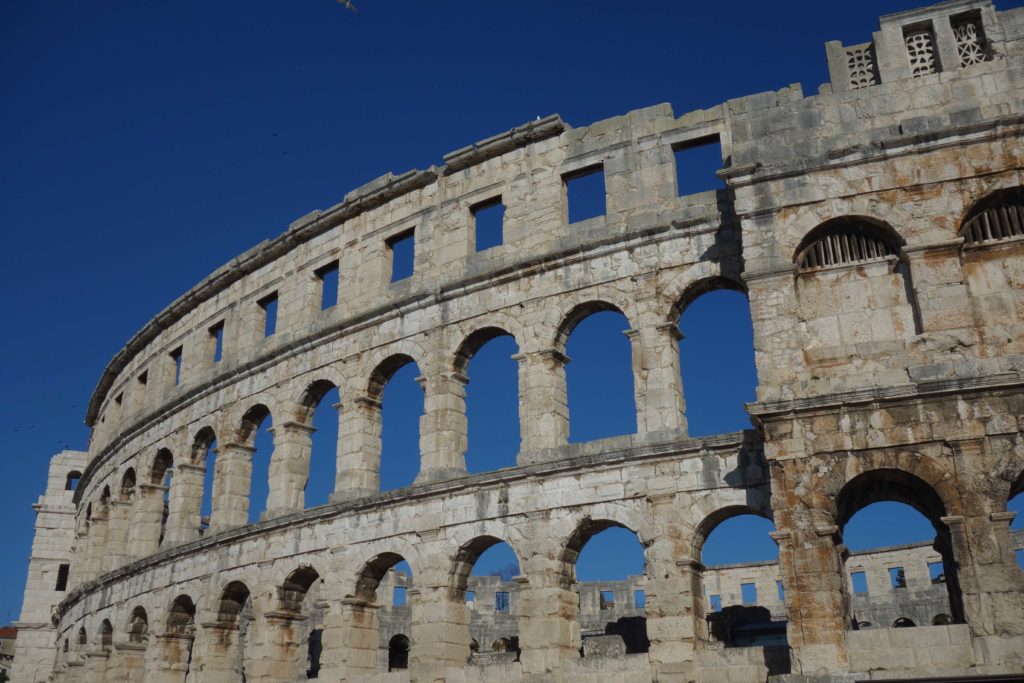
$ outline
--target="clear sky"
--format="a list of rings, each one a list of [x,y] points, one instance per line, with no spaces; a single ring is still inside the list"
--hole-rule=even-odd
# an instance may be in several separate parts
[[[335,204],[349,190],[387,171],[399,172],[440,162],[442,154],[551,112],[578,126],[668,100],[678,113],[799,81],[808,95],[827,79],[823,42],[866,42],[880,15],[926,3],[912,0],[866,0],[856,3],[727,3],[450,0],[446,2],[358,0],[359,16],[330,0],[183,0],[175,3],[126,0],[105,2],[10,0],[0,4],[0,267],[6,283],[0,339],[0,431],[3,435],[0,495],[5,502],[4,561],[0,565],[0,623],[18,616],[32,533],[32,505],[44,485],[48,456],[63,448],[86,448],[85,406],[103,367],[131,335],[174,298],[241,251],[284,230],[299,215]],[[706,340],[689,328],[684,348],[739,349],[716,365],[703,359],[684,367],[692,423],[697,434],[743,427],[737,405],[753,381],[740,336],[726,334],[723,319],[742,328],[743,307],[724,299],[692,324],[723,333]],[[600,391],[605,400],[573,409],[591,417],[573,423],[574,440],[630,429],[628,372],[600,388],[582,370],[600,367],[625,346],[614,315],[585,322],[571,351],[570,388],[577,395]],[[469,453],[473,470],[509,463],[513,425],[484,426],[488,416],[507,415],[512,395],[482,391],[471,383],[471,443],[492,435],[499,443]],[[408,390],[410,367],[385,397],[389,432],[384,461],[397,463],[384,477],[392,486],[411,476],[410,449],[416,394]],[[509,377],[509,351],[500,340],[483,350],[470,371]],[[731,373],[728,382],[696,379],[707,370]]]

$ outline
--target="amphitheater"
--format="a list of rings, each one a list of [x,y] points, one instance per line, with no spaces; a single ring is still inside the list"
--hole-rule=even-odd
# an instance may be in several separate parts
[[[177,683],[245,681],[435,682],[842,681],[947,676],[1001,679],[1024,672],[1024,581],[1007,503],[1024,485],[1024,9],[998,11],[986,0],[954,0],[883,17],[867,43],[825,45],[830,81],[808,97],[797,84],[678,116],[665,104],[576,128],[551,115],[445,155],[441,165],[378,178],[229,262],[171,304],[128,341],[104,370],[88,406],[89,448],[54,455],[37,519],[12,681]],[[722,288],[745,293],[752,317],[758,384],[749,431],[690,438],[680,368],[679,317],[698,296]],[[619,311],[629,320],[637,430],[633,435],[569,444],[565,346],[575,326],[593,312]],[[505,334],[516,340],[521,441],[515,466],[476,475],[465,469],[467,364],[484,343]],[[420,470],[413,486],[380,492],[381,398],[387,380],[412,361],[421,371]],[[935,526],[935,544],[857,554],[846,549],[843,529],[854,513],[879,500],[909,503]],[[773,520],[778,563],[712,568],[701,565],[703,542],[722,521],[749,512]],[[576,582],[575,561],[590,537],[613,526],[635,531],[644,548],[645,573],[610,587]],[[336,483],[329,504],[306,508],[313,411],[332,389],[339,391]],[[676,157],[694,147],[718,144],[724,189],[686,194],[677,185]],[[274,416],[267,512],[248,524],[253,446],[259,424]],[[507,579],[470,576],[477,558],[500,540],[516,551],[521,574]],[[569,189],[579,178],[604,183],[604,212],[570,223]],[[474,238],[475,211],[499,203],[505,207],[500,244],[483,249]],[[392,282],[393,247],[410,237],[416,253],[412,276]],[[206,449],[217,440],[211,516],[201,516]],[[764,600],[753,608],[736,594],[740,582],[757,583]],[[881,585],[896,564],[906,568],[904,592]],[[327,277],[338,276],[341,295],[324,305]],[[851,584],[855,571],[867,572],[867,595]],[[941,563],[941,581],[929,576],[928,563]]]

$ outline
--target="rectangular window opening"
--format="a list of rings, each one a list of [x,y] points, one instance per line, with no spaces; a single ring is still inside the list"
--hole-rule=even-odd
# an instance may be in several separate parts
[[[319,282],[321,298],[320,305],[320,310],[326,310],[331,308],[337,304],[339,295],[339,266],[338,262],[333,262],[316,270],[315,275]]]
[[[868,594],[868,586],[866,578],[866,573],[863,571],[855,571],[850,574],[854,594],[859,594],[864,595]]]
[[[718,135],[706,137],[681,143],[672,147],[674,153],[678,196],[685,196],[711,190],[725,189],[725,184],[715,173],[722,168],[723,161],[720,139]]]
[[[148,383],[148,370],[141,373],[137,378],[138,382],[141,386],[146,386]]]
[[[944,563],[940,561],[941,562],[929,562],[928,567],[930,578],[932,584],[943,584],[946,582],[944,570]]]
[[[500,196],[472,206],[471,211],[475,225],[475,247],[477,252],[486,250],[503,244],[503,223],[505,211],[505,207]]]
[[[274,335],[276,331],[276,327],[278,306],[278,295],[276,291],[261,299],[257,302],[263,314],[263,329],[264,337],[269,337]]]
[[[212,359],[213,363],[217,363],[221,361],[223,353],[224,322],[221,321],[212,326],[208,330],[213,347],[213,354]]]
[[[613,591],[602,590],[600,593],[600,610],[607,610],[615,608],[615,596]]]
[[[755,583],[741,583],[741,596],[743,605],[755,605],[757,602],[757,591]]]
[[[174,385],[178,385],[181,380],[181,376],[183,353],[183,347],[179,347],[171,351],[169,355],[174,365]]]
[[[906,588],[906,581],[905,572],[903,567],[893,567],[888,570],[891,584],[892,589]]]
[[[61,592],[66,591],[69,577],[70,565],[68,564],[61,564],[58,569],[58,573],[55,587],[55,591]]]
[[[1024,549],[1016,549],[1015,553],[1017,565],[1024,571]]]
[[[121,393],[118,393],[114,400],[117,405],[120,406],[123,404],[123,392],[119,392]]]
[[[715,612],[721,611],[722,607],[722,603],[721,596],[716,594],[712,594],[709,601],[710,605],[710,611]]]
[[[605,215],[606,211],[606,191],[603,164],[598,164],[564,175],[563,180],[565,188],[568,212],[568,223],[575,223],[592,218]]]
[[[415,256],[414,241],[414,229],[410,229],[392,237],[386,242],[391,258],[391,282],[396,282],[412,276],[414,269]]]
[[[779,601],[785,603],[785,592],[783,584],[781,580],[776,580],[776,584],[778,597]]]
[[[495,612],[508,612],[510,607],[510,594],[506,591],[499,591],[495,593]]]
[[[634,609],[645,609],[646,605],[646,596],[644,590],[635,590],[633,595]]]
[[[403,606],[407,604],[407,587],[395,586],[393,592],[393,600],[392,605],[395,607]]]
[[[475,601],[475,591],[467,590],[466,593],[466,603],[472,606]]]

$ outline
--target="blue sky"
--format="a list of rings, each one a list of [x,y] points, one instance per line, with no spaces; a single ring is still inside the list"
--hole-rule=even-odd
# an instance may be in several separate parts
[[[103,367],[128,338],[164,306],[214,269],[312,209],[333,205],[349,190],[381,174],[439,163],[442,154],[551,112],[577,126],[668,100],[678,113],[799,81],[809,95],[826,79],[824,41],[865,42],[882,14],[923,4],[904,0],[822,3],[549,2],[408,1],[360,0],[358,16],[330,0],[52,2],[0,2],[0,228],[4,237],[0,263],[7,284],[0,339],[0,429],[4,435],[1,494],[6,504],[0,621],[17,618],[32,534],[32,505],[43,488],[48,456],[64,447],[86,448],[85,405]],[[599,391],[608,399],[606,415],[593,406],[575,409],[591,418],[573,424],[573,439],[592,438],[603,430],[628,430],[627,390],[620,383],[594,388],[581,368],[599,367],[624,346],[611,315],[581,325],[568,380],[574,394]],[[508,394],[484,395],[471,383],[471,468],[509,461],[509,424],[485,426],[507,412]],[[688,393],[691,424],[713,430],[743,426],[735,401],[752,379],[748,371],[719,363],[736,375],[695,401]],[[410,414],[409,367],[385,396],[389,432],[384,461],[396,460],[395,482],[407,475]],[[509,374],[509,361],[498,341],[483,351],[470,372]],[[743,312],[733,301],[703,312],[710,331]],[[689,368],[688,392],[699,389],[698,373],[716,367],[704,360]],[[483,446],[486,435],[507,435],[497,446]],[[705,343],[720,349],[722,335]],[[688,329],[686,345],[699,343]]]

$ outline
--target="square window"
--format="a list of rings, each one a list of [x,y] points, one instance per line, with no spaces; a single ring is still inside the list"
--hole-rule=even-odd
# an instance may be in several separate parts
[[[712,594],[709,601],[710,605],[710,610],[713,612],[719,612],[722,608],[722,603],[721,596],[716,594]]]
[[[602,163],[563,176],[563,181],[565,186],[568,209],[568,223],[576,223],[594,217],[605,215],[606,211],[606,197],[605,180]]]
[[[407,587],[395,586],[393,590],[393,599],[392,606],[397,607],[403,606],[407,604]]]
[[[755,605],[757,602],[757,591],[755,583],[741,583],[741,591],[742,603],[745,605]]]
[[[221,321],[209,328],[209,334],[213,344],[213,362],[216,363],[222,359],[223,353],[224,322]]]
[[[339,266],[337,262],[333,262],[316,270],[315,275],[320,284],[320,310],[326,310],[336,305],[338,301],[339,291]]]
[[[943,584],[946,582],[944,570],[944,564],[941,562],[929,562],[928,565],[929,573],[932,584]]]
[[[645,609],[646,605],[646,598],[644,590],[634,590],[634,609]]]
[[[471,212],[474,218],[475,228],[475,247],[478,252],[503,244],[503,224],[505,209],[500,196],[471,207]]]
[[[850,574],[853,591],[854,593],[863,595],[868,594],[868,585],[866,579],[866,573],[863,571],[855,571]]]
[[[510,596],[508,591],[499,591],[495,593],[495,612],[508,612],[510,607]]]
[[[415,254],[414,241],[414,230],[410,229],[393,237],[387,241],[387,246],[391,256],[391,282],[396,282],[410,277],[414,271]]]
[[[61,592],[66,591],[69,577],[70,564],[61,564],[58,569],[58,573],[55,587],[55,591]]]
[[[178,347],[170,352],[169,356],[174,365],[174,385],[179,385],[181,378],[182,363],[183,355],[183,347]]]
[[[278,306],[278,296],[277,291],[259,300],[258,303],[263,315],[263,319],[264,337],[269,337],[274,335],[276,331],[276,326]]]
[[[722,168],[722,152],[719,136],[715,135],[682,143],[673,147],[675,161],[678,196],[685,196],[710,190],[725,189],[725,184],[715,173]]]
[[[615,605],[615,596],[613,591],[602,590],[600,593],[600,609],[603,610],[613,609]]]
[[[901,567],[893,567],[888,570],[891,584],[892,589],[906,588],[906,581],[904,569]]]

